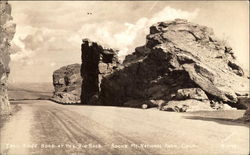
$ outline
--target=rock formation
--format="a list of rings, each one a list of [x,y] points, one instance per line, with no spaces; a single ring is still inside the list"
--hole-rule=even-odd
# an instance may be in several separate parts
[[[7,84],[8,76],[10,71],[9,66],[10,56],[9,50],[10,52],[10,41],[13,39],[15,32],[16,25],[12,22],[11,9],[10,3],[9,5],[7,1],[0,1],[0,114],[8,114],[10,111],[10,105],[8,99],[7,88]]]
[[[150,33],[147,37],[146,45],[136,48],[134,53],[126,57],[124,61],[123,66],[107,76],[102,77],[100,99],[103,105],[114,105],[122,106],[126,105],[138,107],[145,103],[150,103],[149,105],[159,106],[157,101],[164,101],[164,104],[175,105],[180,109],[197,109],[197,107],[191,107],[191,105],[200,106],[202,110],[210,110],[210,101],[226,103],[233,106],[237,105],[238,96],[244,95],[241,93],[249,90],[248,84],[248,80],[244,75],[244,71],[237,63],[232,48],[216,38],[213,33],[212,29],[205,26],[197,25],[181,19],[177,19],[173,21],[160,22],[150,27]]]
[[[250,107],[248,107],[248,108],[244,114],[243,119],[244,122],[246,123],[250,123]]]
[[[53,72],[53,81],[54,89],[55,89],[53,97],[50,99],[59,103],[67,104],[71,104],[80,103],[80,97],[81,91],[82,79],[80,73],[81,64],[73,64],[71,65],[65,66]]]
[[[81,103],[84,104],[98,104],[98,100],[100,88],[100,85],[102,78],[109,74],[110,74],[116,69],[118,64],[119,64],[117,55],[118,51],[108,48],[106,48],[102,46],[95,42],[93,42],[87,39],[83,39],[82,42],[83,42],[81,48],[82,54],[82,58],[81,75],[84,81],[82,84]]]
[[[53,74],[53,78],[55,89],[53,100],[63,103],[77,103],[88,104],[96,104],[147,108],[158,106],[160,110],[166,110],[182,112],[201,110],[212,110],[216,109],[233,110],[229,105],[236,107],[239,103],[243,102],[248,94],[244,94],[249,90],[248,81],[243,70],[237,63],[232,48],[216,38],[210,28],[191,23],[185,20],[178,19],[167,22],[160,22],[150,27],[150,33],[147,37],[146,45],[135,48],[135,52],[125,58],[123,64],[119,64],[117,56],[117,50],[106,48],[95,42],[84,39],[81,47],[82,55],[82,65],[72,65],[64,67],[58,70]],[[240,108],[247,108],[242,103]],[[83,81],[81,84],[80,76],[82,77]]]

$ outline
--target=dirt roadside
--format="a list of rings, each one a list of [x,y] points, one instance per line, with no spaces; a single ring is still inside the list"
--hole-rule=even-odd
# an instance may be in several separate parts
[[[1,153],[11,155],[44,154],[48,155],[59,154],[248,154],[249,150],[249,129],[246,125],[221,120],[213,121],[215,120],[198,119],[192,114],[184,113],[164,112],[153,109],[144,110],[140,109],[114,107],[94,106],[60,105],[49,101],[30,100],[28,101],[19,101],[19,105],[22,107],[1,130]]]
[[[0,120],[0,129],[3,127],[6,122],[10,120],[12,116],[20,110],[21,110],[21,106],[20,106],[17,104],[11,104],[11,110],[10,114],[7,114],[1,115]]]

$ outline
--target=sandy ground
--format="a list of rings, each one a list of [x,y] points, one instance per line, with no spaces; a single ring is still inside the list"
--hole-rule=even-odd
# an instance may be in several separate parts
[[[30,101],[18,101],[18,104],[22,107],[1,130],[1,154],[16,155],[40,154],[45,155],[88,154],[146,154],[190,154],[194,155],[199,154],[233,154],[237,155],[249,153],[249,127],[244,125],[230,122],[225,120],[207,119],[203,119],[194,114],[158,111],[157,109],[146,109],[148,110],[116,107],[92,106],[62,105],[47,101],[28,100]]]

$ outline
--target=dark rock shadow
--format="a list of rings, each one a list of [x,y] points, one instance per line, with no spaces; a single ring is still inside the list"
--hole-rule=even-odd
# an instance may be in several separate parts
[[[243,122],[242,120],[238,119],[222,118],[218,118],[199,116],[184,116],[185,119],[199,120],[206,121],[213,121],[217,123],[225,125],[238,126],[244,126],[249,127],[249,124]]]

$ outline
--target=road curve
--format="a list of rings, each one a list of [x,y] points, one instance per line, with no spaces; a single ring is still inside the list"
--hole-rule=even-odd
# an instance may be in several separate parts
[[[1,130],[1,154],[18,155],[38,154],[44,155],[91,154],[101,154],[109,154],[165,154],[248,154],[249,150],[249,127],[237,124],[229,124],[223,121],[219,122],[194,119],[187,113],[183,113],[165,112],[154,109],[148,109],[148,110],[128,108],[97,106],[62,105],[49,101],[28,100],[30,101],[18,101],[18,104],[22,107]]]

